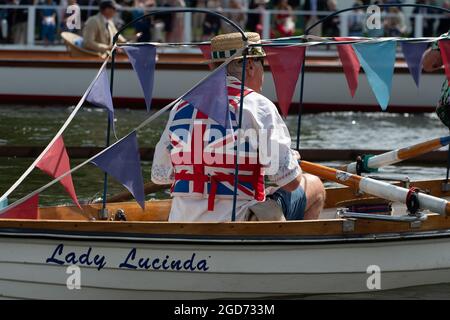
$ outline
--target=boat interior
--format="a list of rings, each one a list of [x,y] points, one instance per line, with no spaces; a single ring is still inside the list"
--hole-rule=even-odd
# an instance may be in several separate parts
[[[333,187],[327,189],[327,197],[325,207],[318,220],[287,221],[255,221],[223,222],[167,222],[171,204],[171,200],[148,200],[143,211],[136,202],[119,202],[107,204],[108,218],[103,220],[100,215],[102,203],[82,205],[83,211],[75,206],[62,206],[40,207],[38,220],[23,220],[1,219],[0,224],[0,229],[55,230],[67,232],[80,232],[148,235],[202,237],[206,236],[259,237],[314,237],[335,236],[343,237],[360,236],[373,237],[378,235],[407,234],[421,232],[438,232],[450,229],[450,219],[446,216],[427,212],[426,219],[394,220],[355,218],[342,218],[337,213],[340,205],[346,201],[358,199],[362,202],[373,202],[374,198],[347,187]],[[411,182],[410,186],[418,187],[422,192],[443,198],[450,197],[450,192],[443,189],[444,180],[429,180],[423,181]],[[398,203],[392,203],[392,211],[389,218],[394,217],[408,217],[408,213],[404,204]]]

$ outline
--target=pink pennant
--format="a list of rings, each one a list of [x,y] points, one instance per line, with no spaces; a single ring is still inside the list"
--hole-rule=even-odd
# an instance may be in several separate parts
[[[8,210],[2,214],[0,214],[0,218],[5,219],[38,219],[38,210],[39,194],[37,194],[32,197],[24,202]]]
[[[450,41],[446,40],[441,40],[438,42],[440,50],[443,63],[445,68],[445,72],[448,80],[450,81]]]
[[[352,97],[354,97],[356,90],[358,86],[358,77],[360,69],[360,63],[356,54],[351,44],[345,44],[343,45],[337,45],[338,52],[343,68],[345,75],[350,91]],[[335,40],[338,41],[349,41],[355,39],[350,38],[340,37],[336,37]]]
[[[199,47],[201,51],[204,58],[204,59],[209,60],[211,60],[211,46],[208,44],[201,44],[203,45],[199,45]],[[209,64],[210,69],[213,69],[213,64]]]
[[[284,116],[287,116],[292,99],[301,69],[305,53],[306,47],[290,46],[292,47],[273,47],[267,46],[263,48],[267,54],[267,59],[269,63],[274,81],[279,105],[281,111]]]
[[[69,159],[64,143],[62,136],[60,136],[54,143],[51,147],[43,157],[37,164],[36,166],[53,178],[56,178],[60,176],[70,170],[70,166]],[[72,199],[75,204],[81,209],[81,207],[78,201],[75,191],[72,179],[71,174],[69,174],[61,179],[60,182]]]

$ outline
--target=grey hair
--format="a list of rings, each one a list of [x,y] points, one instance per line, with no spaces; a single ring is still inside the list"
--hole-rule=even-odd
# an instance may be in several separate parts
[[[230,76],[232,76],[240,80],[242,80],[242,64],[243,60],[241,59],[237,60],[234,60],[230,62],[227,66],[227,74]]]

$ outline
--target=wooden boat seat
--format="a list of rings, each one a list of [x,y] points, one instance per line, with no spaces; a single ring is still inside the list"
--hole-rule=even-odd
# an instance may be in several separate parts
[[[84,38],[76,34],[69,32],[62,32],[61,34],[61,38],[63,39],[66,46],[71,56],[96,56],[105,59],[107,55],[94,51],[88,50],[84,48],[80,45]]]

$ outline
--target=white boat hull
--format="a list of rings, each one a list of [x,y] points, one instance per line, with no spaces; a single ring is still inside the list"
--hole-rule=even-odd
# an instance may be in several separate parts
[[[229,242],[199,241],[176,242],[172,241],[129,241],[86,240],[46,238],[0,237],[0,297],[5,298],[46,299],[193,299],[270,297],[283,295],[300,296],[319,294],[353,293],[374,291],[450,282],[450,237],[375,241],[344,243],[346,241],[323,243],[316,241],[279,242],[274,244],[242,241]],[[74,253],[77,259],[90,248],[90,261],[97,255],[104,258],[105,266],[99,270],[93,265],[89,266],[79,262],[81,289],[69,290],[66,284],[69,276],[66,272],[70,263],[59,264],[47,261],[50,257],[63,260],[67,254]],[[176,270],[133,269],[118,266],[125,262],[132,248],[136,249],[135,261],[128,260],[129,264],[137,265],[140,258],[160,259],[155,268],[164,263],[162,259],[187,261],[195,254],[193,266],[205,260],[200,269]],[[373,275],[369,266],[380,267],[380,289],[367,287],[367,282],[373,283]],[[54,253],[58,245],[63,245],[62,255]]]

